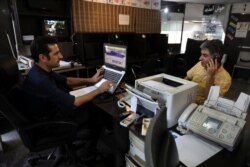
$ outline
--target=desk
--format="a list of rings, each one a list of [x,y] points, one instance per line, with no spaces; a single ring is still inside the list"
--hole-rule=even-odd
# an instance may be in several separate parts
[[[228,151],[225,149],[224,149],[217,154],[212,157],[200,165],[198,166],[201,167],[209,167],[218,166],[237,167],[244,167],[246,163],[245,159],[248,151],[249,153],[250,151],[250,115],[249,113],[250,109],[248,109],[248,114],[246,118],[246,121],[245,128],[242,135],[243,135],[241,140],[239,144],[235,149],[233,152]]]
[[[116,120],[115,128],[115,132],[116,145],[117,147],[116,152],[118,153],[116,159],[116,166],[123,167],[125,166],[125,153],[127,153],[129,148],[128,134],[128,130],[132,130],[135,134],[139,135],[141,130],[140,126],[136,125],[132,125],[128,128],[123,128],[125,127],[120,126],[119,122],[120,122],[119,114],[125,111],[125,109],[122,109],[117,106],[117,98],[113,98],[107,102],[100,103],[96,103],[96,101],[92,102],[101,109],[109,114]],[[224,149],[206,161],[199,165],[199,167],[208,167],[219,166],[236,167],[241,167],[245,166],[245,158],[247,154],[250,150],[250,114],[248,114],[246,118],[246,121],[245,128],[242,135],[243,135],[241,140],[239,144],[235,149],[233,152],[227,151],[229,150]],[[145,137],[141,136],[138,137],[142,139],[144,141]],[[248,109],[248,113],[249,111],[250,109]]]
[[[93,104],[97,106],[99,108],[113,117],[114,121],[114,136],[115,140],[114,142],[115,148],[114,153],[115,159],[114,166],[117,167],[125,167],[126,165],[125,158],[125,154],[128,152],[129,148],[129,142],[128,135],[129,137],[128,131],[129,133],[128,128],[126,128],[122,126],[120,126],[120,119],[119,115],[123,112],[127,111],[126,110],[125,108],[119,108],[117,104],[117,97],[113,96],[105,102],[101,102],[100,100],[93,100]]]
[[[59,67],[52,70],[55,71],[57,73],[63,73],[72,71],[76,71],[76,76],[79,77],[80,76],[79,71],[85,69],[87,70],[87,77],[88,75],[88,68],[86,66],[80,65],[76,65],[78,66],[70,67],[65,67],[67,68],[63,67],[61,67],[63,68]]]

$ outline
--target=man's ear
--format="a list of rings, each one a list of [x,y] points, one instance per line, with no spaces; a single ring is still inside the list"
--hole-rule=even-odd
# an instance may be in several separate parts
[[[46,62],[48,60],[47,56],[43,54],[39,54],[38,58],[39,56],[39,61],[44,62]]]

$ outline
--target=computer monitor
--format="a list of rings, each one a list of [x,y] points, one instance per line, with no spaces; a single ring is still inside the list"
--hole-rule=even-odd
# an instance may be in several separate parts
[[[59,42],[58,45],[59,48],[64,60],[74,60],[75,58],[74,51],[73,42]]]
[[[106,43],[104,43],[104,64],[108,67],[112,68],[119,69],[123,70],[126,69],[127,59],[127,47],[124,45],[118,45]]]
[[[46,36],[64,37],[67,37],[68,35],[69,34],[66,20],[56,20],[50,19],[46,19],[44,20],[43,21],[43,35]]]

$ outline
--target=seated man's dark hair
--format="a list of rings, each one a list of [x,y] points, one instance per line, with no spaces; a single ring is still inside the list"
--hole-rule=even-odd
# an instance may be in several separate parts
[[[57,39],[55,37],[47,36],[39,36],[41,37],[37,37],[31,44],[30,50],[31,52],[31,57],[35,60],[33,61],[38,62],[39,58],[39,54],[44,54],[48,56],[49,59],[48,53],[49,54],[50,51],[48,47],[48,44],[54,44],[58,43]]]
[[[200,48],[203,49],[208,49],[208,50],[213,57],[214,58],[216,58],[219,63],[220,63],[224,53],[224,46],[221,40],[215,39],[213,40],[208,40],[201,44]]]

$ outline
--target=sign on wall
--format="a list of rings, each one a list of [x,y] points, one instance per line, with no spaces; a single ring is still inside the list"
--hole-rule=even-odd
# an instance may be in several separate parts
[[[235,37],[240,38],[246,38],[247,36],[248,29],[249,23],[250,22],[237,22],[236,30]]]

